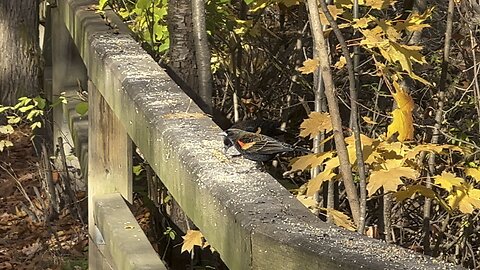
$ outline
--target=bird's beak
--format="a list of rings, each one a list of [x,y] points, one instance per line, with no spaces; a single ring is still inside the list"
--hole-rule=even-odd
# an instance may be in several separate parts
[[[224,130],[224,132],[218,133],[219,136],[227,136],[227,134]]]

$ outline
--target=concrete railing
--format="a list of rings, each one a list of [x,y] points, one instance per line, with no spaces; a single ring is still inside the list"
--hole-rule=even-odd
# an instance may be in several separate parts
[[[453,267],[398,247],[352,233],[322,222],[300,203],[271,176],[256,169],[254,163],[243,159],[228,159],[222,152],[223,143],[218,134],[220,130],[182,91],[130,36],[108,26],[92,7],[97,1],[85,0],[57,0],[57,6],[51,8],[52,50],[52,91],[54,95],[81,86],[88,89],[89,110],[88,119],[77,116],[71,108],[55,114],[57,122],[63,120],[70,129],[76,142],[75,148],[84,167],[88,164],[88,195],[89,199],[90,269],[160,269],[164,267],[140,229],[123,200],[132,201],[131,157],[133,141],[186,214],[200,229],[211,245],[220,253],[223,260],[230,269],[447,269]],[[88,128],[88,155],[84,144],[86,135],[85,128]]]

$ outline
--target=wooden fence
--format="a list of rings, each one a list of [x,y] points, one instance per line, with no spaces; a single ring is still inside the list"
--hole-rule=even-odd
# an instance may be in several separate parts
[[[256,169],[254,163],[243,159],[229,160],[222,152],[222,141],[218,134],[220,130],[182,91],[128,34],[104,20],[93,8],[97,1],[87,0],[57,0],[48,10],[45,53],[47,66],[45,84],[54,97],[63,92],[70,97],[70,103],[54,111],[55,130],[54,137],[71,134],[75,146],[74,150],[88,179],[89,225],[89,269],[167,269],[153,249],[124,201],[132,202],[132,140],[189,218],[198,226],[211,245],[220,253],[223,260],[230,269],[448,269],[453,267],[398,247],[352,233],[322,222],[300,203],[271,176]],[[75,114],[75,97],[80,88],[88,91],[88,117]]]

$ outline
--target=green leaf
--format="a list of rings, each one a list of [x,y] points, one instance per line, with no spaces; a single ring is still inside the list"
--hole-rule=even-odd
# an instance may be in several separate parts
[[[3,151],[5,148],[13,146],[13,143],[11,141],[7,140],[0,140],[0,152],[4,152]]]
[[[41,122],[35,122],[31,125],[30,126],[32,130],[33,130],[37,128],[41,128],[42,124]]]
[[[143,10],[147,9],[150,5],[151,4],[150,2],[152,1],[148,0],[138,0],[137,4],[136,2],[136,7],[141,9]]]
[[[34,99],[37,104],[36,105],[38,108],[42,110],[45,109],[46,105],[46,100],[43,98],[39,96],[37,97],[34,98]]]
[[[19,111],[21,112],[25,112],[34,108],[36,106],[32,105],[27,105],[29,106],[26,106],[18,108]]]
[[[21,107],[26,106],[33,100],[31,99],[26,97],[22,97],[18,99],[19,101],[13,108],[14,110],[15,108],[15,110],[20,108]]]
[[[16,124],[20,122],[22,120],[21,117],[15,116],[9,116],[7,121],[9,125],[10,124]]]
[[[30,122],[33,118],[38,116],[39,115],[43,115],[43,111],[41,110],[31,110],[27,116],[27,120],[30,120]]]
[[[159,52],[163,52],[169,49],[170,43],[169,44],[169,39],[168,39],[160,46],[159,46],[158,50]]]
[[[82,102],[78,103],[75,107],[75,111],[79,114],[83,116],[84,115],[88,112],[88,103],[86,102]]]
[[[8,106],[4,106],[0,105],[0,113],[2,113],[7,110],[12,109],[12,107]]]
[[[168,195],[164,198],[163,203],[165,204],[169,202],[172,198],[170,195]]]
[[[137,166],[133,166],[133,172],[136,176],[140,175],[140,174],[143,170],[143,169],[142,165],[135,165]]]
[[[13,127],[10,125],[4,125],[0,126],[0,133],[5,134],[12,134],[14,131]]]
[[[99,10],[103,10],[106,6],[108,4],[108,0],[99,0],[98,4],[98,8]]]

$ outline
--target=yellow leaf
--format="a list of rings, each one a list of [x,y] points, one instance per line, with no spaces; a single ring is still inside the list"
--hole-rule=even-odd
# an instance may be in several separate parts
[[[480,190],[476,189],[466,183],[461,187],[456,190],[451,192],[447,198],[449,205],[452,209],[459,209],[463,213],[467,213],[472,214],[474,210],[480,208]]]
[[[353,22],[352,27],[357,28],[366,28],[368,27],[368,23],[372,21],[372,20],[367,19],[366,17],[363,17],[359,19],[353,19]]]
[[[412,112],[414,107],[414,103],[412,97],[407,93],[399,86],[396,87],[396,92],[392,94],[397,104],[397,108],[392,112],[393,118],[392,123],[388,126],[387,133],[387,137],[389,138],[396,133],[398,133],[397,139],[401,142],[413,139],[414,132],[413,121],[413,117]],[[399,85],[394,82],[394,86]]]
[[[437,153],[437,154],[441,153],[444,149],[449,149],[453,151],[458,151],[462,153],[463,153],[463,150],[457,146],[449,145],[428,144],[423,144],[415,146],[411,151],[410,151],[405,155],[405,159],[411,159],[415,158],[418,154],[424,151],[433,152]]]
[[[328,181],[334,179],[332,178],[336,176],[335,172],[334,174],[331,169],[326,169],[320,173],[315,177],[307,182],[307,190],[306,195],[309,196],[314,196],[314,195],[320,188],[323,182]]]
[[[340,162],[338,157],[333,157],[324,163],[325,168],[323,169],[326,170],[332,170],[340,166]]]
[[[341,69],[345,66],[346,62],[346,58],[343,56],[341,56],[339,60],[335,63],[334,67],[337,69]]]
[[[310,154],[296,158],[292,159],[291,166],[291,171],[293,172],[298,171],[302,171],[308,169],[313,168],[320,165],[327,159],[332,158],[333,155],[332,152],[323,152],[325,153],[314,154]]]
[[[410,186],[407,186],[405,190],[399,191],[395,193],[395,197],[397,201],[402,201],[408,198],[412,197],[413,194],[418,193],[419,193],[425,197],[433,199],[437,198],[436,197],[436,195],[434,191],[422,185],[414,185]]]
[[[315,210],[318,206],[318,203],[313,196],[297,195],[296,198],[306,207],[311,210]]]
[[[420,153],[424,151],[439,153],[443,150],[443,145],[431,144],[423,144],[415,146],[411,151],[410,151],[405,155],[405,159],[410,159],[414,158]]]
[[[457,187],[462,186],[465,182],[463,178],[457,177],[454,174],[447,172],[444,171],[440,176],[436,176],[435,179],[435,183],[439,185],[444,189],[448,191],[452,191],[453,187]]]
[[[392,21],[388,20],[375,20],[375,21],[382,30],[388,40],[392,41],[396,41],[400,39],[401,39],[401,35],[399,31],[392,26]]]
[[[384,33],[381,27],[377,26],[375,28],[371,29],[365,29],[360,32],[364,35],[364,39],[359,44],[367,46],[367,48],[371,48],[383,46],[389,43],[388,42],[384,37]]]
[[[378,124],[378,123],[374,121],[370,118],[366,116],[363,116],[362,119],[368,124],[373,125]]]
[[[398,22],[395,26],[399,31],[406,30],[411,32],[418,31],[424,28],[429,27],[431,26],[427,24],[422,23],[426,20],[431,17],[432,12],[434,8],[433,5],[432,7],[428,9],[423,13],[422,14],[414,13],[410,16],[404,21],[402,22],[403,21]]]
[[[332,130],[332,126],[330,116],[328,113],[313,112],[309,114],[309,118],[304,120],[300,127],[301,131],[300,132],[300,136],[305,137],[309,136],[313,139],[316,136],[321,132],[323,131],[328,132]]]
[[[335,3],[337,5],[341,7],[349,9],[352,8],[353,4],[353,0],[336,0]]]
[[[423,48],[420,46],[406,45],[398,43],[393,41],[389,41],[389,46],[385,46],[384,50],[380,50],[383,57],[387,60],[392,63],[398,62],[401,66],[404,71],[408,72],[408,74],[412,74],[412,61],[422,64],[426,63],[424,56],[419,51]]]
[[[296,69],[299,71],[303,74],[309,74],[315,72],[319,65],[319,60],[317,59],[308,59],[303,62],[303,66]]]
[[[337,226],[342,227],[346,229],[352,231],[356,231],[355,226],[354,224],[347,215],[337,210],[329,208],[321,208],[321,210],[326,211],[328,215]]]
[[[388,8],[388,6],[392,5],[397,1],[395,0],[365,0],[365,6],[368,6],[374,9],[380,10]]]
[[[472,177],[477,183],[480,182],[480,170],[477,168],[467,168],[465,171],[466,175]]]
[[[360,139],[363,147],[364,146],[371,146],[374,142],[378,142],[377,141],[376,139],[373,139],[363,134],[360,134]],[[353,135],[346,138],[345,139],[345,143],[348,145],[355,145],[355,139]]]
[[[184,239],[181,250],[181,253],[186,252],[184,251],[192,252],[195,245],[196,246],[203,247],[203,235],[200,231],[196,230],[188,230],[185,236],[182,236],[183,240]]]
[[[383,153],[387,158],[391,159],[395,159],[402,158],[409,150],[408,146],[405,144],[401,142],[392,142],[384,141],[379,144],[378,148],[386,153],[391,152],[395,155],[387,155]]]
[[[396,191],[399,185],[403,184],[401,177],[412,178],[416,178],[418,174],[415,170],[409,167],[405,167],[401,166],[403,160],[387,160],[385,164],[382,164],[387,168],[374,171],[371,174],[367,185],[367,189],[369,196],[372,196],[379,188],[383,187],[385,192],[392,191]]]
[[[334,20],[336,20],[338,16],[338,14],[342,14],[344,12],[342,8],[338,8],[337,6],[333,5],[328,5],[327,7]],[[325,26],[330,25],[326,17],[322,11],[320,14],[320,20],[322,25]]]

